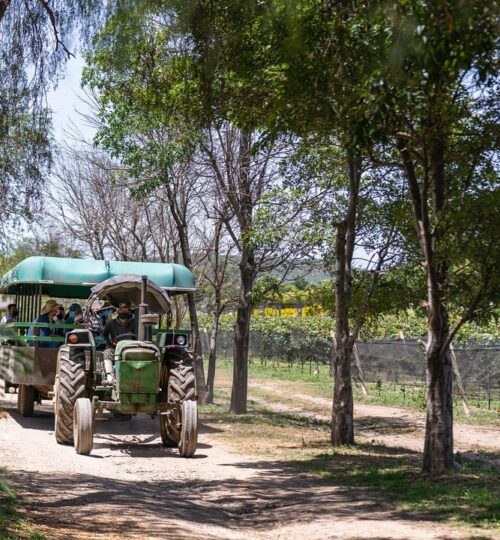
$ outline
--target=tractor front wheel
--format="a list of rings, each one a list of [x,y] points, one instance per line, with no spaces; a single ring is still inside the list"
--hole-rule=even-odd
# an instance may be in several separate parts
[[[160,414],[160,433],[163,444],[168,447],[179,447],[182,455],[186,457],[192,457],[196,448],[197,437],[197,416],[196,387],[193,359],[185,349],[173,349],[168,351],[167,365],[163,370],[162,387],[166,389],[167,398],[170,405],[170,409],[167,414]],[[187,422],[185,430],[184,421],[185,417]],[[194,421],[193,410],[196,412]],[[196,435],[193,436],[193,429]]]
[[[74,408],[73,419],[73,434],[74,446],[77,454],[85,455],[89,455],[93,446],[93,414],[91,401],[87,398],[77,398]]]
[[[179,445],[180,456],[188,458],[192,457],[196,451],[198,435],[198,420],[197,401],[183,401],[181,407],[181,417],[182,421],[181,434]]]

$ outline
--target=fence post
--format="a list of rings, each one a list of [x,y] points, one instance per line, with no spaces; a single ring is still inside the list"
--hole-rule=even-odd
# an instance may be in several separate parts
[[[464,388],[460,372],[459,371],[457,360],[453,346],[453,344],[450,344],[450,351],[452,366],[456,379],[458,388],[462,399],[462,403],[465,415],[470,418],[471,414],[470,409],[468,405]]]
[[[332,340],[332,351],[330,357],[330,366],[329,370],[330,372],[330,377],[334,377],[335,371],[334,367],[335,369],[336,348],[336,340],[335,333],[331,330],[330,335],[330,336]]]
[[[353,353],[355,364],[357,369],[358,375],[360,381],[362,392],[365,397],[369,395],[368,394],[366,386],[364,380],[364,375],[359,355],[358,350],[356,343],[353,346]]]

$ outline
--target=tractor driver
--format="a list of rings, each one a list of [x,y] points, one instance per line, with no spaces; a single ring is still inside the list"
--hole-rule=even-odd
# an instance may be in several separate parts
[[[117,337],[124,334],[135,334],[137,337],[137,322],[134,318],[129,304],[125,302],[118,304],[117,313],[117,317],[114,319],[110,319],[106,324],[102,333],[106,340],[107,346],[103,354],[105,374],[107,382],[111,384],[114,382],[113,357],[114,356],[113,347]]]
[[[117,313],[117,317],[108,321],[103,330],[103,335],[106,340],[108,346],[112,345],[115,341],[117,337],[123,334],[133,334],[137,335],[137,320],[134,318],[129,304],[125,302],[118,304]]]

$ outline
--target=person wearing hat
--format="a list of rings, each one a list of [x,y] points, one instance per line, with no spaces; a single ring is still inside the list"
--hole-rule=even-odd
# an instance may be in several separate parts
[[[53,299],[49,299],[44,305],[41,313],[34,322],[37,323],[53,323],[59,312],[59,310],[62,306]],[[39,332],[38,336],[50,337],[54,336],[54,330],[49,327],[38,328]],[[60,343],[55,342],[39,340],[38,346],[43,347],[59,347]],[[28,336],[35,336],[35,327],[30,327],[28,331]],[[28,342],[28,345],[33,346],[35,342]]]
[[[106,324],[103,331],[103,335],[108,345],[111,345],[119,335],[126,334],[133,334],[137,335],[137,322],[133,317],[129,303],[123,302],[118,305],[117,312],[117,317],[114,319],[110,319]]]

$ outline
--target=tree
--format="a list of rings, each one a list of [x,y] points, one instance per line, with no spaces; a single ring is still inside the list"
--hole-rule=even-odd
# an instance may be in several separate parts
[[[211,178],[217,191],[217,199],[230,209],[233,219],[226,219],[225,225],[239,255],[240,287],[234,336],[233,359],[233,380],[230,411],[236,414],[246,413],[248,382],[248,351],[251,313],[254,306],[255,283],[258,275],[282,266],[291,267],[296,259],[302,256],[303,243],[297,242],[294,246],[290,239],[295,235],[297,240],[299,235],[292,228],[293,217],[297,212],[282,205],[282,216],[274,216],[273,227],[269,227],[269,212],[273,211],[272,196],[273,190],[279,191],[280,172],[278,164],[285,154],[286,148],[281,145],[267,142],[257,133],[238,129],[228,123],[219,127],[215,126],[205,131],[199,147],[205,163],[204,174]]]
[[[185,3],[179,9],[186,27],[192,32],[203,82],[211,88],[210,97],[219,92],[226,96],[226,107],[234,117],[274,131],[335,133],[345,152],[352,203],[356,201],[363,155],[376,159],[385,142],[391,142],[401,161],[394,164],[394,152],[383,155],[393,168],[403,167],[427,276],[429,323],[427,350],[428,390],[428,413],[424,470],[438,472],[452,466],[451,366],[447,347],[460,326],[488,308],[488,301],[496,297],[498,288],[489,255],[495,255],[489,233],[496,229],[497,218],[490,212],[478,213],[489,226],[486,236],[476,235],[473,243],[487,248],[481,261],[469,256],[466,262],[453,261],[452,253],[479,253],[461,241],[472,233],[462,233],[467,216],[460,208],[492,209],[495,153],[498,138],[493,126],[498,114],[497,104],[498,86],[493,76],[498,55],[495,12],[496,2],[442,2],[431,4],[419,0],[382,3],[364,2],[337,4],[318,2],[268,2],[207,2]],[[340,224],[337,239],[339,265],[337,277],[337,328],[343,336],[349,335],[341,313],[346,289],[341,286],[349,282],[349,255],[356,212],[354,203]],[[449,329],[448,306],[452,268],[472,279],[466,288],[473,294],[456,328]],[[345,366],[346,351],[337,351]]]
[[[258,127],[271,134],[291,133],[301,136],[317,136],[313,144],[322,145],[330,137],[340,149],[335,151],[337,163],[329,181],[338,173],[336,188],[343,190],[341,205],[344,210],[333,217],[327,213],[320,217],[335,226],[336,294],[336,340],[335,385],[332,424],[332,443],[337,444],[353,444],[352,395],[350,368],[352,349],[364,317],[360,318],[352,333],[349,326],[351,304],[352,262],[358,229],[360,195],[364,163],[370,144],[368,135],[370,111],[360,109],[364,99],[364,81],[377,57],[379,36],[371,31],[368,3],[332,5],[321,2],[248,2],[244,4],[228,1],[215,4],[208,2],[189,3],[187,8],[180,7],[181,19],[192,34],[201,78],[206,87],[207,103],[218,115],[235,119],[242,126]],[[384,267],[384,261],[379,259],[377,273]],[[385,246],[379,253],[388,253]]]
[[[0,4],[0,179],[0,227],[4,228],[8,223],[21,219],[31,219],[39,208],[44,185],[52,162],[51,117],[44,100],[50,83],[56,83],[63,67],[71,54],[68,48],[71,34],[76,31],[87,34],[100,21],[102,2],[93,1],[32,0],[24,2],[17,0],[2,0]]]
[[[232,217],[224,222],[240,256],[241,287],[235,333],[235,367],[231,410],[236,413],[246,412],[248,343],[253,287],[258,272],[270,270],[298,253],[283,241],[286,223],[279,224],[273,234],[258,235],[254,226],[258,212],[263,212],[263,202],[271,187],[276,188],[279,172],[277,164],[286,145],[267,140],[256,131],[240,129],[228,122],[205,113],[199,106],[206,98],[193,64],[188,41],[182,34],[178,34],[170,12],[160,8],[156,10],[154,20],[131,6],[111,20],[97,41],[86,72],[86,80],[100,96],[102,125],[98,139],[111,152],[120,158],[139,182],[139,190],[147,190],[158,185],[172,186],[174,167],[184,167],[191,162],[199,164],[193,178],[210,179],[217,192],[217,198],[230,212]],[[192,322],[196,323],[196,310],[192,308]]]
[[[427,417],[423,469],[436,474],[453,466],[452,368],[449,347],[460,327],[472,318],[488,314],[498,298],[500,288],[497,271],[499,219],[498,210],[498,178],[495,172],[498,150],[498,77],[495,66],[498,56],[497,3],[474,1],[465,4],[451,1],[430,4],[414,1],[392,3],[383,13],[387,26],[386,64],[372,77],[380,81],[372,97],[387,114],[380,121],[390,135],[392,154],[386,155],[386,159],[398,154],[407,184],[416,233],[426,274],[428,325],[426,349],[427,391]],[[458,323],[450,327],[450,308],[461,306]]]
[[[235,248],[234,244],[226,232],[224,223],[230,219],[226,208],[216,198],[206,200],[206,191],[200,198],[200,203],[204,207],[209,224],[198,233],[203,240],[204,250],[206,255],[201,271],[202,279],[197,282],[201,294],[206,300],[206,307],[212,316],[209,343],[208,358],[206,403],[213,403],[215,381],[217,350],[217,342],[220,324],[220,318],[227,305],[237,300],[237,274],[232,256]],[[204,284],[200,288],[200,281]]]
[[[80,244],[87,254],[97,259],[137,260],[142,261],[180,262],[181,258],[177,233],[169,211],[167,196],[158,192],[155,197],[132,197],[131,189],[135,184],[126,174],[122,167],[103,152],[95,149],[82,147],[65,148],[57,162],[56,175],[57,180],[52,185],[50,214],[54,220],[59,220],[67,235]]]

